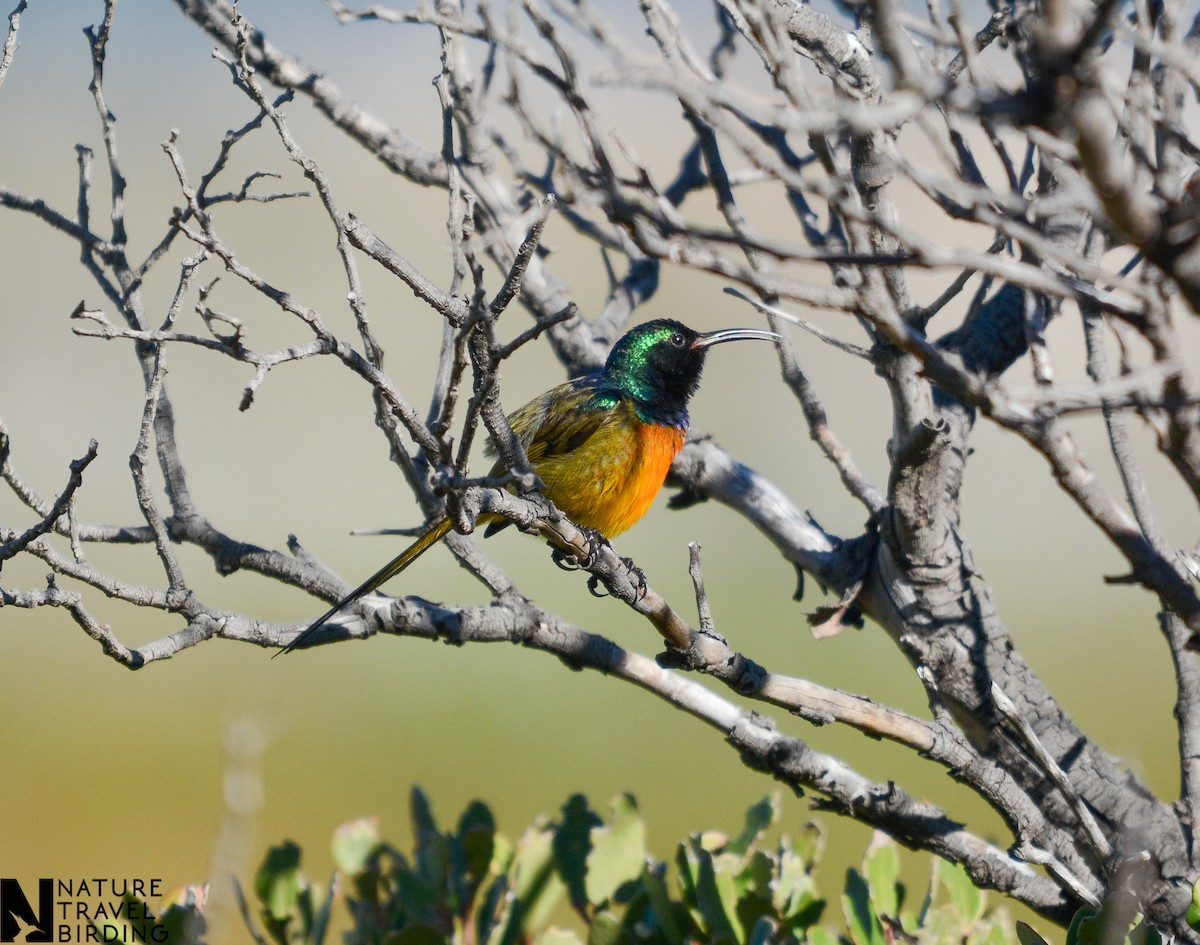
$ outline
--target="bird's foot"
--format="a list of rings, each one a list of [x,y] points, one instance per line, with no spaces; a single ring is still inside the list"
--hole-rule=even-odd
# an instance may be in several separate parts
[[[588,539],[589,549],[588,557],[584,566],[590,568],[598,562],[599,550],[603,547],[611,547],[609,540],[597,529],[581,526],[581,530]],[[602,582],[599,575],[593,574],[588,577],[587,585],[589,592],[596,597],[602,597],[611,596],[607,590],[602,588]]]
[[[583,568],[595,567],[596,561],[599,557],[599,551],[601,547],[612,548],[605,536],[595,529],[590,529],[585,525],[576,525],[577,529],[583,532],[583,536],[588,539],[588,551],[587,558],[581,558],[577,546],[574,553],[569,549],[551,547],[550,552],[550,559],[564,571],[579,571]]]
[[[599,530],[581,525],[580,529],[588,540],[589,548],[588,556],[583,566],[586,568],[594,566],[597,562],[599,550],[603,547],[611,547],[609,540]]]
[[[575,558],[567,552],[561,549],[551,547],[551,558],[553,563],[561,569],[565,571],[576,571],[581,569],[581,566]]]
[[[587,557],[582,562],[568,551],[552,547],[552,561],[563,570],[572,571],[592,568],[598,563],[600,549],[612,547],[609,539],[597,529],[584,526],[577,526],[587,539],[589,547]],[[644,572],[634,564],[631,558],[621,557],[620,560],[627,570],[634,588],[634,600],[641,600],[648,588],[648,583]],[[587,581],[587,587],[594,597],[602,597],[611,596],[608,590],[604,588],[602,578],[596,574],[591,574]]]
[[[620,560],[627,570],[634,589],[634,601],[640,601],[648,589],[648,582],[644,571],[635,564],[631,558],[621,557]],[[589,590],[594,596],[599,597],[611,596],[609,592],[601,589],[601,580],[598,575],[594,574],[589,577],[587,584]]]
[[[631,557],[621,557],[622,562],[628,569],[635,591],[635,600],[640,601],[644,596],[648,588],[648,581],[643,570],[634,563]]]
[[[567,550],[552,547],[552,561],[563,570],[572,571],[593,567],[596,563],[598,555],[598,549],[602,546],[610,546],[607,538],[598,530],[584,526],[577,526],[587,539],[588,545],[587,557],[581,561],[578,556]]]

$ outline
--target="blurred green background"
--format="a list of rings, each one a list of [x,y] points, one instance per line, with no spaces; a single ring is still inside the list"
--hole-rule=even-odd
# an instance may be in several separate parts
[[[214,942],[235,940],[228,874],[248,879],[266,846],[287,837],[303,845],[310,876],[328,877],[332,828],[353,817],[377,813],[388,837],[406,841],[409,786],[422,784],[447,822],[474,796],[488,800],[509,836],[580,790],[600,809],[619,790],[637,795],[659,857],[689,830],[737,827],[743,810],[775,785],[744,768],[718,735],[634,688],[513,647],[452,647],[384,637],[269,661],[263,650],[216,640],[133,674],[109,660],[62,612],[0,610],[0,874],[15,876],[157,876],[168,886],[212,880]],[[1081,725],[1169,798],[1176,792],[1171,676],[1149,595],[1100,581],[1124,569],[1018,440],[981,424],[967,475],[965,529],[1017,644]],[[348,536],[350,529],[419,524],[374,423],[368,392],[327,358],[275,370],[245,414],[237,410],[249,368],[197,348],[171,347],[166,355],[184,460],[199,508],[224,531],[278,549],[290,533],[350,582],[394,554],[399,539]],[[138,523],[128,468],[144,395],[130,344],[75,337],[68,315],[81,299],[119,319],[80,266],[76,246],[35,218],[0,211],[0,408],[20,476],[43,496],[55,496],[92,436],[101,444],[76,507],[84,522]],[[674,514],[661,503],[617,545],[684,614],[692,611],[686,544],[699,539],[717,625],[739,649],[767,666],[924,713],[924,697],[907,664],[874,626],[817,643],[803,621],[820,597],[811,580],[804,604],[793,603],[794,573],[741,519],[712,503]],[[173,128],[193,179],[209,167],[222,135],[254,114],[210,52],[214,44],[168,3],[122,0],[110,45],[105,93],[116,117],[135,260],[161,238],[180,193],[161,145]],[[95,149],[93,221],[105,233],[107,185],[83,26],[101,21],[100,0],[34,1],[23,18],[15,62],[0,90],[0,184],[73,214],[77,142]],[[692,422],[768,476],[834,534],[856,535],[865,518],[814,446],[765,346],[740,345],[713,354]],[[438,146],[437,39],[430,29],[337,25],[323,3],[242,2],[243,12],[281,47],[303,57],[374,113],[430,146]],[[336,200],[443,286],[449,282],[444,193],[403,185],[298,101],[286,111],[297,141],[330,174]],[[354,331],[328,222],[311,199],[221,207],[216,225],[241,260],[312,308],[347,339]],[[862,364],[801,335],[800,357],[825,399],[834,428],[872,481],[885,485],[889,406],[882,383]],[[560,573],[540,544],[507,532],[485,546],[541,604],[636,651],[656,652],[657,636],[620,604],[591,598],[581,576]],[[437,318],[371,264],[361,263],[372,316],[399,388],[423,410],[441,336]],[[938,769],[847,730],[781,719],[780,725],[881,779],[938,802],[1006,846],[998,825]],[[312,618],[321,604],[250,574],[219,578],[203,554],[181,550],[188,581],[206,603],[279,621]],[[661,290],[643,315],[676,315],[699,329],[759,324],[759,316],[722,293],[719,280],[664,268]],[[261,351],[308,340],[307,331],[224,275],[211,304],[247,323],[247,344]],[[674,171],[671,135],[684,127],[669,100],[622,109],[620,134],[663,180]],[[555,218],[545,239],[582,312],[596,314],[607,290],[601,259]],[[440,601],[482,600],[481,590],[438,548],[390,588]],[[1173,541],[1190,548],[1196,537],[1195,510],[1140,434],[1157,506]],[[501,390],[509,410],[563,376],[545,346],[530,346],[507,365]],[[177,622],[85,592],[87,607],[132,646],[179,628]],[[269,132],[239,145],[225,189],[256,168],[282,173],[281,191],[304,185]],[[151,550],[88,547],[93,561],[126,581],[163,584]],[[830,894],[870,840],[866,829],[824,818],[831,840]],[[181,240],[144,289],[151,322],[161,321],[186,247]],[[1068,316],[1051,328],[1061,378],[1082,377],[1078,325]],[[46,567],[21,558],[4,565],[7,590],[43,587]],[[1095,417],[1074,423],[1093,464],[1106,476],[1111,468]],[[34,519],[7,491],[0,495],[0,523],[26,528]],[[681,17],[703,35],[710,18],[706,6],[681,3]],[[785,822],[797,825],[810,817],[806,799],[785,799]],[[948,276],[914,274],[918,294],[932,299]],[[612,2],[605,12],[636,33],[636,11]],[[854,338],[845,319],[814,313],[824,327]],[[515,305],[501,327],[514,336],[528,321]],[[748,206],[760,213],[771,198],[749,191]],[[189,306],[179,327],[204,333]]]

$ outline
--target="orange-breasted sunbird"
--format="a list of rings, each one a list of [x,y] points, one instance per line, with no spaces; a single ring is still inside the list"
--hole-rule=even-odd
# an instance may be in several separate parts
[[[615,343],[602,370],[556,386],[514,411],[508,421],[535,472],[545,485],[544,495],[574,523],[610,538],[623,532],[644,516],[662,486],[674,458],[684,444],[689,424],[688,403],[698,386],[708,349],[716,344],[738,340],[778,340],[776,333],[754,329],[728,329],[699,333],[672,319],[657,319],[632,328]],[[430,525],[411,545],[337,603],[290,642],[281,652],[294,650],[337,613],[405,569],[451,530],[451,520],[444,516]],[[507,520],[495,514],[487,516],[486,536],[507,525]],[[498,461],[491,475],[503,474],[503,463]]]

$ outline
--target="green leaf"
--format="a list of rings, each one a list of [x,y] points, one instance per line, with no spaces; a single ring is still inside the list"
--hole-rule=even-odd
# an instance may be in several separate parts
[[[986,904],[984,893],[974,884],[964,868],[960,865],[950,863],[944,860],[938,860],[936,868],[940,882],[947,891],[950,903],[958,913],[964,934],[982,918]]]
[[[642,887],[645,893],[658,930],[660,930],[669,945],[682,945],[684,937],[676,918],[674,905],[670,898],[664,878],[665,864],[645,864],[642,876]]]
[[[765,916],[758,918],[751,930],[747,945],[770,945],[777,940],[777,935],[779,930],[778,925],[774,920]]]
[[[486,874],[491,866],[496,847],[496,824],[491,810],[480,801],[472,801],[462,815],[457,828],[457,838],[464,856],[466,868],[476,883]]]
[[[450,888],[450,878],[452,855],[448,838],[439,831],[428,798],[420,788],[414,786],[411,793],[410,810],[416,846],[417,869],[422,879],[440,894]]]
[[[429,924],[435,924],[443,905],[439,890],[421,875],[411,869],[402,866],[393,872],[389,886],[385,887],[385,900],[382,905],[391,912],[395,919],[391,924],[398,929],[406,921],[423,921]]]
[[[783,914],[789,931],[796,931],[809,929],[820,921],[826,906],[826,900],[815,895],[811,892],[804,890],[794,892],[787,902],[787,910]]]
[[[446,945],[446,937],[436,929],[423,923],[410,923],[398,931],[389,934],[386,940],[389,945]]]
[[[699,864],[692,847],[686,841],[678,845],[676,853],[676,864],[678,871],[680,888],[682,893],[685,906],[693,913],[698,924],[703,920],[698,911],[696,899],[696,888],[698,881]]]
[[[856,870],[848,869],[843,898],[843,911],[852,941],[858,945],[887,945],[882,925],[873,908],[870,895],[870,889],[864,877]]]
[[[474,929],[473,941],[485,945],[502,945],[507,929],[510,924],[517,898],[512,892],[511,880],[515,851],[513,844],[502,835],[493,833],[492,840],[493,852],[487,875],[482,877],[465,921],[468,930]]]
[[[876,832],[864,860],[863,869],[870,891],[875,910],[880,915],[898,918],[901,902],[900,889],[898,883],[900,864],[898,846],[882,833]]]
[[[298,906],[300,893],[306,883],[300,871],[301,850],[298,845],[289,840],[269,850],[256,875],[255,886],[256,893],[270,918],[278,922],[285,922]]]
[[[492,844],[493,850],[491,863],[489,869],[492,874],[502,876],[510,872],[515,852],[514,844],[500,832],[492,835]]]
[[[744,825],[741,833],[726,846],[727,852],[739,856],[745,856],[768,829],[774,825],[779,818],[781,802],[780,795],[776,793],[751,806],[746,812]]]
[[[772,899],[776,911],[783,916],[791,929],[804,928],[818,921],[825,903],[817,894],[809,862],[793,851],[788,838],[784,836],[781,840],[777,863],[777,877],[772,885]]]
[[[1200,877],[1193,886],[1191,901],[1186,913],[1186,923],[1195,930],[1200,931]]]
[[[738,877],[742,897],[752,897],[772,905],[774,898],[773,884],[775,879],[777,862],[776,857],[764,850],[753,850],[744,861]]]
[[[813,822],[807,822],[799,831],[791,836],[791,847],[804,865],[807,871],[812,872],[820,863],[825,849],[825,835],[824,830],[820,825]]]
[[[587,909],[588,893],[586,882],[592,830],[602,825],[600,818],[589,806],[583,795],[575,794],[570,797],[562,809],[562,819],[553,836],[553,851],[558,873],[566,887],[572,905],[582,913]]]
[[[585,885],[587,900],[594,906],[600,906],[612,900],[623,885],[637,880],[641,875],[646,861],[645,842],[645,826],[638,813],[636,802],[630,794],[622,794],[613,800],[611,807],[613,816],[609,825],[592,828],[589,835],[590,849],[586,855]]]
[[[564,887],[556,872],[553,845],[556,832],[548,825],[541,823],[530,827],[517,843],[507,874],[508,881],[518,905],[515,918],[525,930],[543,927],[560,902]]]
[[[572,931],[556,927],[552,927],[542,932],[534,941],[534,945],[583,945],[578,936]]]
[[[696,865],[694,870],[696,906],[713,941],[728,941],[742,944],[745,940],[745,934],[737,913],[737,896],[732,876],[726,871],[716,869],[713,855],[701,846],[702,838],[698,838],[690,852],[695,859]]]
[[[1088,907],[1081,907],[1074,915],[1070,924],[1069,924],[1065,941],[1067,945],[1079,945],[1084,931],[1085,924],[1091,921],[1098,915],[1097,911]]]
[[[312,921],[311,932],[307,940],[315,945],[323,943],[329,927],[331,913],[336,891],[336,882],[332,880]]]
[[[519,941],[522,934],[519,903],[515,896],[509,895],[509,887],[505,878],[501,877],[488,888],[484,894],[477,899],[477,907],[473,921],[474,934],[473,941],[487,945],[505,945]]]
[[[1009,923],[1006,915],[1002,912],[996,916],[987,920],[979,927],[983,932],[972,935],[971,940],[975,945],[1012,945],[1012,937],[1008,930]]]
[[[719,831],[712,830],[708,831],[703,831],[693,836],[690,840],[699,847],[711,853],[715,853],[725,849],[728,845],[729,840],[727,835]]]
[[[435,834],[439,832],[428,797],[420,787],[414,785],[410,794],[410,815],[412,822],[413,835],[418,841],[418,846],[422,837],[429,834]]]
[[[590,922],[587,940],[587,945],[622,945],[625,938],[619,920],[612,912],[605,910],[597,913]]]
[[[376,817],[367,817],[348,822],[335,829],[332,842],[332,852],[335,864],[342,873],[352,877],[366,870],[370,859],[375,855],[381,846],[382,842]]]
[[[1103,901],[1099,910],[1079,909],[1069,926],[1067,941],[1073,945],[1098,945],[1102,943],[1136,943],[1140,944],[1147,928],[1142,925],[1143,915],[1137,910],[1137,902],[1126,892],[1118,891],[1111,894]]]
[[[938,885],[938,871],[940,858],[933,856],[930,860],[930,874],[928,886],[920,908],[916,917],[916,927],[923,927],[937,897]]]
[[[1037,932],[1025,922],[1018,920],[1015,924],[1015,928],[1018,940],[1021,945],[1049,945],[1049,943]]]
[[[814,927],[808,930],[807,937],[808,945],[842,945],[842,941],[827,930],[820,927]]]
[[[961,917],[957,908],[949,904],[940,904],[927,911],[920,926],[921,938],[931,943],[962,943],[965,939]]]

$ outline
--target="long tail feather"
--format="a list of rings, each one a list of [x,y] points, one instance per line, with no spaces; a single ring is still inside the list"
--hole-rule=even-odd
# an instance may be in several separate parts
[[[450,519],[443,519],[422,533],[414,542],[382,568],[331,607],[328,611],[306,628],[284,647],[275,653],[271,658],[288,653],[301,646],[330,619],[348,605],[376,589],[404,570],[426,551],[447,534],[451,526]]]

